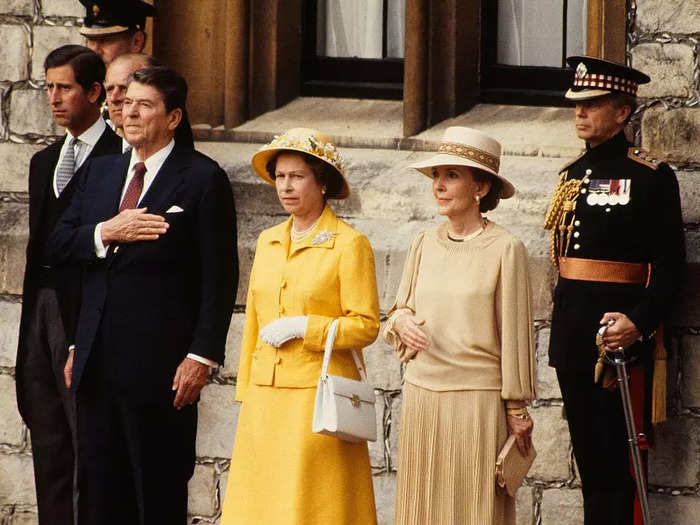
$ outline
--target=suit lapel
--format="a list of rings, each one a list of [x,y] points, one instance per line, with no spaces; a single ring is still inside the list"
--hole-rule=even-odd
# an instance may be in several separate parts
[[[104,194],[109,200],[107,204],[110,211],[109,217],[116,215],[118,211],[131,157],[131,152],[126,152],[116,159],[114,163],[110,163],[110,170],[104,178]]]
[[[115,154],[121,154],[121,138],[107,125],[104,131],[86,159],[85,162],[93,158],[106,155]]]
[[[33,223],[30,226],[31,231],[35,231],[42,219],[44,209],[46,202],[46,195],[48,191],[53,191],[53,177],[62,146],[65,140],[65,136],[45,149],[46,155],[41,157],[41,163],[36,166],[38,177],[32,178],[38,182],[33,188],[30,188],[30,194],[38,207],[32,214]]]
[[[108,219],[118,214],[122,191],[124,186],[131,157],[131,152],[129,151],[116,158],[115,161],[110,163],[109,166],[101,180],[102,190],[99,194],[104,195],[104,202],[105,218]],[[107,266],[111,265],[116,255],[115,249],[119,244],[113,244],[108,248],[107,257]]]
[[[167,158],[156,175],[151,185],[139,204],[139,208],[147,207],[149,213],[159,213],[159,211],[167,202],[171,194],[179,185],[182,179],[182,172],[190,166],[189,157],[176,147]]]

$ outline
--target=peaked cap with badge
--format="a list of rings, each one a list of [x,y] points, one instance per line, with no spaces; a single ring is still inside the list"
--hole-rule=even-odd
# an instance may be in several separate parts
[[[79,0],[86,7],[86,13],[80,33],[87,38],[98,38],[133,31],[144,31],[146,22],[146,18],[155,16],[156,10],[154,6],[140,0]]]
[[[684,269],[685,249],[678,182],[672,169],[628,141],[622,129],[612,137],[596,136],[581,155],[562,167],[543,226],[551,232],[551,256],[559,275],[554,293],[549,350],[549,364],[556,369],[584,494],[584,523],[641,523],[639,514],[635,512],[635,483],[631,473],[628,442],[620,393],[612,389],[616,382],[616,371],[601,361],[595,338],[606,312],[619,320],[623,313],[641,335],[634,343],[614,349],[634,359],[629,369],[633,411],[638,420],[637,432],[665,419],[666,356],[661,325],[671,311]],[[578,102],[620,93],[635,97],[639,85],[651,81],[646,74],[623,65],[591,57],[574,56],[566,59],[576,73],[566,98]],[[604,120],[615,117],[599,112],[598,117]],[[586,123],[585,113],[576,117]]]
[[[573,84],[566,94],[565,98],[576,101],[592,99],[618,92],[633,96],[637,95],[639,85],[649,83],[651,78],[643,72],[624,65],[594,57],[584,56],[572,56],[567,58],[567,62],[574,71],[574,77]]]

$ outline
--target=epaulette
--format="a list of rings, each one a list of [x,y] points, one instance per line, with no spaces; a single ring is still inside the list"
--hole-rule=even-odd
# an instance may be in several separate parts
[[[628,158],[655,170],[659,168],[660,161],[656,159],[650,157],[649,153],[643,149],[634,147],[630,147],[628,150]]]
[[[580,159],[583,157],[587,150],[583,150],[578,156],[567,163],[561,167],[559,171],[560,173],[566,170]]]

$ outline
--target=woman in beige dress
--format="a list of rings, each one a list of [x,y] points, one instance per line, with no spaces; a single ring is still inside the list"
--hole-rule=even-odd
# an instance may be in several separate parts
[[[510,433],[516,434],[518,448],[524,453],[530,449],[533,424],[527,412],[526,402],[535,398],[535,366],[527,256],[523,244],[504,229],[481,215],[515,193],[512,184],[498,174],[501,147],[497,141],[473,129],[458,127],[447,128],[437,155],[412,166],[431,178],[439,214],[448,218],[441,225],[420,233],[412,242],[397,295],[383,336],[406,364],[400,437],[395,519],[396,524],[486,525],[515,523],[515,500],[496,487],[495,464],[498,454]]]

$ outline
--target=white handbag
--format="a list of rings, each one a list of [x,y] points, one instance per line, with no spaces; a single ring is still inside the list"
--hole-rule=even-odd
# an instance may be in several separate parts
[[[376,427],[375,396],[373,387],[367,380],[366,373],[362,362],[356,352],[352,350],[352,355],[361,377],[361,381],[339,376],[327,374],[337,330],[338,320],[336,319],[330,324],[326,341],[322,369],[317,388],[312,427],[313,432],[336,437],[351,442],[376,441]]]

